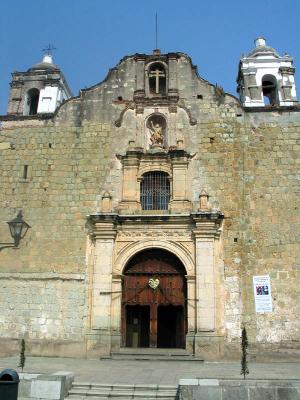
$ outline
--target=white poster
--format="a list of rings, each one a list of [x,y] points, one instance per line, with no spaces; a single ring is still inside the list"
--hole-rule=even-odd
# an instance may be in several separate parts
[[[265,275],[263,276],[253,276],[253,283],[255,303],[256,313],[267,313],[272,312],[272,303],[271,290],[270,279],[269,275]]]

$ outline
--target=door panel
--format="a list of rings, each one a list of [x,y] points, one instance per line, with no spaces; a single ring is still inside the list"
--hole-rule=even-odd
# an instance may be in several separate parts
[[[150,320],[150,306],[138,306],[140,305],[132,306],[128,305],[126,308],[126,347],[149,347],[149,336],[150,328],[149,330]]]
[[[157,347],[164,348],[184,348],[184,317],[183,307],[170,305],[168,306],[159,306],[157,314]]]

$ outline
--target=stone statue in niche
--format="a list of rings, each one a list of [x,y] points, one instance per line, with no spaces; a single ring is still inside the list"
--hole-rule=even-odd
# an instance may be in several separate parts
[[[154,124],[152,120],[150,122],[150,127],[151,135],[150,137],[151,145],[163,145],[163,139],[162,130],[162,126],[158,123]]]
[[[159,114],[154,114],[147,119],[146,125],[148,129],[148,138],[150,147],[165,147],[166,145],[166,121],[163,115]]]

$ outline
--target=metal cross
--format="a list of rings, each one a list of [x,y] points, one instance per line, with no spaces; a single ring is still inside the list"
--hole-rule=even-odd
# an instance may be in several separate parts
[[[45,55],[52,55],[53,51],[57,49],[53,46],[54,45],[48,44],[48,47],[47,47],[41,50],[43,51]]]

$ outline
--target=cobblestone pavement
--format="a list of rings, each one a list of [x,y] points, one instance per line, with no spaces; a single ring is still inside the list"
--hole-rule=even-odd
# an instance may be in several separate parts
[[[24,372],[33,373],[54,373],[60,371],[67,371],[75,373],[75,381],[79,381],[99,383],[108,383],[112,384],[117,383],[133,383],[166,384],[177,385],[180,378],[230,378],[241,379],[239,362],[212,362],[190,361],[166,361],[144,360],[106,360],[65,358],[31,357],[27,357]],[[282,363],[278,362],[270,363],[251,363],[250,361],[249,366],[250,373],[246,379],[300,379],[300,363]],[[9,357],[7,358],[0,358],[0,370],[7,368],[12,368],[21,371],[17,368],[19,361],[19,357]]]

